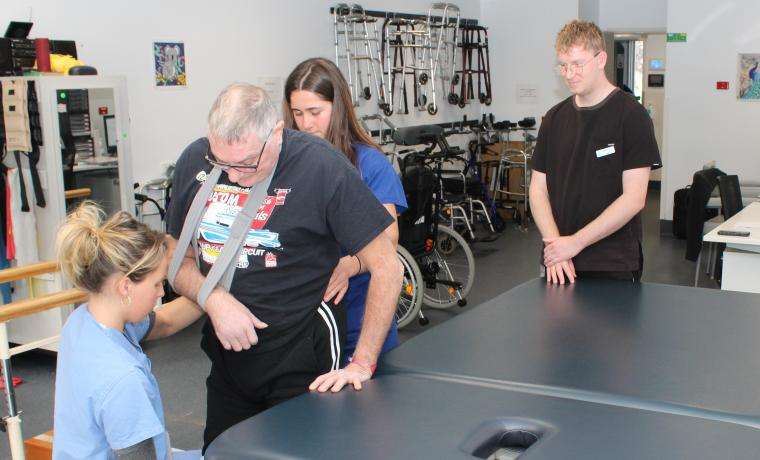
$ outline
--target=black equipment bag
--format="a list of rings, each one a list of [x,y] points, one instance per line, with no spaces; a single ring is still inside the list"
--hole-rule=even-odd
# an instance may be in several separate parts
[[[436,180],[435,174],[429,169],[419,164],[404,165],[402,169],[402,182],[408,206],[407,210],[399,216],[398,222],[399,228],[399,244],[409,251],[413,255],[424,253],[425,240],[431,237],[432,233],[433,195]]]
[[[676,190],[674,194],[673,215],[673,232],[674,236],[680,239],[686,239],[686,233],[688,209],[690,190],[689,186],[681,189]]]

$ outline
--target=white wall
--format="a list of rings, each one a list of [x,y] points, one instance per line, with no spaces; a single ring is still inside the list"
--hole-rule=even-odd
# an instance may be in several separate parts
[[[593,22],[598,24],[599,20],[600,0],[579,0],[579,9],[578,18],[582,20],[589,21]]]
[[[667,0],[579,0],[579,19],[595,22],[603,31],[626,32],[635,32],[639,33],[650,32],[664,32],[667,24]]]
[[[760,15],[760,3],[755,0],[735,0],[723,3],[706,0],[668,0],[668,31],[688,33],[687,43],[667,43],[667,75],[665,94],[664,148],[667,160],[663,175],[663,191],[661,197],[661,219],[672,220],[672,201],[674,191],[690,183],[693,173],[709,160],[716,160],[719,168],[730,174],[738,174],[743,181],[760,179],[760,102],[738,102],[736,93],[737,79],[738,53],[760,53],[760,29],[757,19]],[[716,91],[716,81],[730,81],[730,91]]]
[[[556,35],[565,23],[578,17],[579,8],[578,0],[514,0],[509,2],[501,0],[482,0],[481,16],[490,27],[489,34],[489,41],[492,47],[491,54],[494,103],[489,107],[484,107],[485,113],[492,112],[497,119],[508,119],[514,122],[526,116],[535,116],[538,122],[547,110],[570,94],[562,81],[553,70],[556,61],[554,46]],[[527,104],[519,102],[517,96],[518,85],[530,85],[538,91],[535,102]]]
[[[332,58],[334,54],[332,20],[328,10],[335,0],[227,0],[217,5],[208,2],[168,0],[159,2],[135,0],[121,2],[76,0],[4,0],[0,15],[2,28],[11,20],[31,21],[35,23],[30,36],[75,40],[82,60],[98,69],[101,75],[126,75],[131,116],[132,149],[135,181],[143,181],[161,175],[161,163],[175,160],[186,144],[204,134],[206,114],[217,92],[231,81],[255,81],[260,77],[286,77],[296,64],[306,58],[320,56]],[[185,41],[189,87],[181,89],[159,89],[153,86],[152,41],[164,39]],[[467,112],[471,119],[481,113],[478,103],[463,110],[444,103],[436,117],[418,114],[394,118],[401,125],[458,120]],[[427,0],[363,0],[365,9],[416,13],[426,13],[431,2]],[[458,0],[464,17],[479,19],[480,5],[479,0]]]
[[[598,25],[603,31],[626,32],[665,32],[667,23],[667,4],[669,0],[598,0]]]

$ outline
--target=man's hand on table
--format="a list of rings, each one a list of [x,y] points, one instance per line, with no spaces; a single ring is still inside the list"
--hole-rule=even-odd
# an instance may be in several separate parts
[[[349,363],[347,366],[339,370],[326,373],[316,378],[309,386],[310,391],[326,392],[330,390],[334,393],[339,392],[346,384],[352,384],[355,390],[362,390],[362,382],[370,380],[372,376],[372,369],[361,364],[357,363]]]
[[[571,260],[561,262],[551,266],[546,266],[546,275],[547,283],[552,284],[565,284],[565,277],[567,277],[568,283],[574,283],[576,276],[575,269]]]

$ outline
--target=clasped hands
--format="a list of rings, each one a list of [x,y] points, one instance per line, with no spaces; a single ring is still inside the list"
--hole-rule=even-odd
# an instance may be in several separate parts
[[[574,283],[576,276],[575,269],[572,260],[583,248],[582,244],[575,235],[567,236],[552,237],[543,239],[545,245],[543,253],[543,261],[546,268],[546,273],[547,283],[556,284],[564,284],[566,277],[569,283]]]

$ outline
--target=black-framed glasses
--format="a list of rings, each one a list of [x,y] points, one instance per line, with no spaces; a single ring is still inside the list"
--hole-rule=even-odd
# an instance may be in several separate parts
[[[554,67],[557,74],[562,75],[573,74],[577,74],[582,72],[585,65],[589,63],[599,55],[602,51],[598,51],[593,57],[582,63],[558,64]]]
[[[219,161],[216,159],[211,151],[210,144],[204,157],[207,162],[216,167],[219,167],[222,171],[226,172],[232,169],[245,173],[254,172],[258,169],[262,156],[272,132],[272,130],[270,130],[258,154],[257,160],[255,164],[239,163],[227,163]]]

